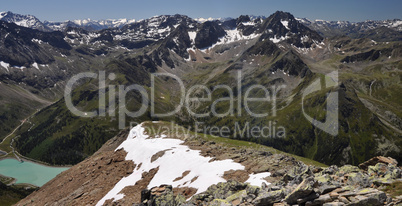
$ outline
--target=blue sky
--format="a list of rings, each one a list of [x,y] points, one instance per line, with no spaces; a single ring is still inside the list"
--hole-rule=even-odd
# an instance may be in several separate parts
[[[145,1],[123,0],[70,0],[66,1],[46,0],[0,0],[0,11],[10,11],[22,14],[33,14],[41,20],[58,21],[89,18],[94,19],[106,19],[127,18],[142,19],[163,14],[183,14],[195,18],[202,17],[206,18],[211,17],[237,17],[242,14],[263,15],[268,16],[278,10],[287,11],[298,17],[305,17],[310,19],[337,20],[344,20],[355,21],[392,19],[397,18],[402,19],[402,0],[298,0],[277,0],[273,1],[263,0],[200,0],[196,1],[188,0],[149,0]]]

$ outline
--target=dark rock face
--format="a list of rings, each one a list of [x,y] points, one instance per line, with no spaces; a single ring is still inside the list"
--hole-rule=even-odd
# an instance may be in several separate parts
[[[188,58],[189,55],[187,51],[187,48],[191,47],[191,41],[189,37],[188,32],[186,25],[182,24],[181,24],[165,39],[161,47],[163,48],[167,48],[172,50],[180,56],[186,58]]]
[[[398,41],[402,40],[401,33],[401,26],[396,23],[401,20],[397,19],[377,21],[370,20],[362,22],[353,23],[348,21],[311,21],[307,19],[300,19],[299,21],[306,26],[316,31],[321,35],[325,37],[330,37],[341,36],[345,35],[351,38],[367,38],[372,39],[376,41]]]
[[[191,41],[188,34],[188,30],[186,25],[184,24],[180,24],[171,34],[164,39],[163,39],[161,44],[157,49],[153,51],[152,55],[151,55],[154,60],[154,61],[158,66],[162,66],[162,59],[165,63],[165,64],[171,68],[175,67],[174,61],[173,61],[171,56],[170,51],[172,51],[178,55],[183,58],[189,58],[189,53],[187,52],[187,48],[191,47]]]
[[[253,21],[252,22],[250,18],[247,14],[246,16],[242,15],[238,18],[237,17],[236,25],[238,30],[241,31],[244,36],[248,36],[254,33],[256,33],[261,23],[261,20],[258,18]]]
[[[70,50],[71,48],[69,44],[63,40],[64,36],[62,32],[43,32],[36,30],[18,26],[12,23],[8,23],[0,20],[0,44],[2,49],[0,51],[0,59],[5,62],[9,63],[12,66],[28,66],[35,62],[39,64],[47,64],[54,61],[53,55],[47,50],[42,48],[39,44],[44,44],[46,43],[52,46],[56,49],[65,50]]]
[[[357,38],[367,38],[372,39],[376,41],[401,41],[402,39],[402,32],[400,31],[395,31],[394,29],[385,27],[380,27],[370,30],[369,30],[363,33],[358,33]]]
[[[283,58],[274,63],[274,65],[270,68],[270,72],[275,72],[278,70],[282,70],[290,75],[295,76],[305,77],[305,76],[313,73],[311,71],[307,66],[293,51],[290,51],[286,54],[285,54]]]
[[[264,32],[261,38],[267,39],[272,38],[286,37],[286,42],[293,45],[297,47],[306,48],[310,48],[314,42],[320,42],[324,39],[318,33],[310,29],[297,21],[290,13],[278,11],[273,14],[264,21],[260,28],[260,32]]]
[[[280,50],[276,45],[276,44],[268,40],[261,41],[263,40],[261,38],[260,41],[248,49],[246,50],[246,54],[253,55],[262,55],[273,56],[275,57],[279,55],[281,51]]]
[[[237,24],[237,20],[235,19],[232,19],[225,21],[221,23],[222,28],[225,29],[231,29],[236,28]]]
[[[5,12],[0,15],[0,20],[3,21],[11,23],[25,21],[28,28],[36,29],[36,30],[48,32],[53,31],[38,19],[34,16],[30,15],[26,15],[16,14],[9,11],[7,12]]]
[[[241,15],[238,19],[237,17],[236,23],[237,25],[243,22],[249,22],[250,21],[250,17],[247,15]]]
[[[357,54],[350,56],[348,56],[342,59],[341,62],[346,62],[346,63],[362,61],[369,60],[369,61],[373,61],[377,60],[381,56],[385,56],[387,57],[392,55],[392,49],[386,48],[388,49],[376,50],[370,50],[370,51]]]
[[[197,34],[196,33],[195,42],[195,46],[198,48],[205,48],[211,46],[217,42],[219,38],[225,35],[226,33],[224,30],[217,22],[207,21],[201,25]]]

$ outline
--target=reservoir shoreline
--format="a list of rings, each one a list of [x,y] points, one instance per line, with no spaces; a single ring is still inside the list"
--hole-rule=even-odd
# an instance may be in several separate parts
[[[0,174],[5,177],[9,177],[13,179],[11,182],[7,182],[7,184],[25,184],[32,185],[38,187],[42,186],[55,177],[61,173],[69,169],[71,167],[53,166],[42,164],[32,161],[25,159],[21,162],[14,158],[10,157],[0,159]]]

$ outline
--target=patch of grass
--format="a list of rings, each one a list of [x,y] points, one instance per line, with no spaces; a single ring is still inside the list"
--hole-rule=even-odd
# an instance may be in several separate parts
[[[30,186],[24,185],[14,185],[8,186],[0,182],[0,205],[5,206],[13,205],[33,192],[38,188]]]
[[[402,195],[402,181],[396,181],[391,184],[386,186],[383,190],[385,192],[389,194],[393,197],[400,196]]]
[[[7,185],[13,183],[15,180],[15,178],[4,176],[0,174],[0,182]]]
[[[227,147],[234,147],[244,149],[252,149],[254,150],[271,152],[273,154],[282,154],[287,155],[293,157],[297,160],[302,162],[308,165],[312,165],[320,167],[328,167],[324,164],[311,159],[284,152],[271,147],[251,142],[246,141],[227,138],[220,137],[201,133],[197,133],[186,128],[182,126],[169,122],[163,121],[155,123],[150,122],[146,122],[142,125],[146,128],[146,133],[151,137],[156,137],[154,136],[164,134],[174,138],[183,137],[179,139],[188,138],[197,138],[201,140],[210,141],[220,144]],[[167,130],[171,133],[166,133]],[[176,129],[172,129],[173,126]]]

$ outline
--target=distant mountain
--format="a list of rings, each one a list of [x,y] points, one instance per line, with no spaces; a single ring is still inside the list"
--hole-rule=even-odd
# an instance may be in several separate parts
[[[125,25],[130,24],[136,22],[136,20],[134,19],[129,19],[123,18],[125,19],[118,19],[96,20],[87,19],[81,20],[76,20],[60,22],[53,22],[45,21],[44,24],[53,30],[56,30],[63,31],[68,27],[77,27],[85,29],[90,31],[99,30],[110,28],[119,28]]]
[[[304,18],[299,18],[298,21],[312,29],[318,32],[322,35],[326,37],[331,37],[341,35],[346,35],[353,38],[359,38],[364,37],[364,33],[371,33],[376,30],[385,28],[392,33],[398,33],[402,32],[402,20],[398,19],[388,20],[383,20],[379,21],[369,20],[363,22],[359,22],[355,23],[347,21],[336,21],[314,20],[314,21]],[[372,35],[370,36],[376,40],[380,40],[384,38],[384,36],[380,37],[376,37]],[[390,38],[389,41],[397,40],[399,39]]]
[[[7,12],[0,12],[0,20],[5,21],[10,23],[14,23],[20,26],[36,29],[43,31],[51,31],[51,29],[49,28],[40,21],[39,19],[32,15],[27,15],[15,14],[9,11]]]
[[[402,128],[399,99],[400,83],[398,78],[399,72],[393,69],[400,65],[401,51],[400,42],[378,42],[366,38],[399,39],[402,35],[393,27],[381,27],[357,34],[356,40],[348,37],[339,30],[341,37],[325,38],[302,21],[295,19],[292,14],[278,11],[266,18],[242,15],[235,19],[205,21],[201,22],[184,15],[161,15],[127,24],[121,27],[90,31],[81,26],[90,25],[90,21],[70,21],[59,27],[62,31],[44,32],[0,21],[0,78],[5,84],[0,85],[0,122],[10,126],[0,128],[0,135],[4,136],[19,124],[19,120],[32,114],[32,103],[20,106],[15,103],[25,99],[25,93],[15,93],[14,85],[44,99],[58,102],[40,112],[31,119],[32,125],[27,125],[17,132],[20,136],[16,141],[16,147],[22,155],[53,164],[74,164],[88,157],[117,132],[116,119],[92,119],[75,117],[66,107],[62,94],[66,80],[79,72],[104,70],[118,74],[112,85],[128,85],[137,84],[150,87],[150,73],[167,72],[180,76],[188,86],[202,84],[212,88],[216,85],[237,85],[232,76],[240,70],[244,72],[244,90],[250,85],[259,84],[269,87],[287,85],[278,95],[278,118],[256,119],[249,116],[230,118],[207,118],[202,120],[207,126],[235,126],[236,121],[248,121],[255,125],[269,125],[272,119],[279,125],[286,125],[287,138],[251,138],[247,140],[269,145],[281,150],[331,164],[358,164],[376,155],[387,155],[399,158],[401,141],[398,137]],[[341,82],[338,87],[340,105],[340,134],[336,139],[313,126],[304,117],[300,107],[306,86],[332,68],[339,70]],[[72,101],[87,111],[92,111],[97,103],[97,81],[90,87],[77,87]],[[309,97],[308,105],[318,108],[307,111],[323,122],[326,100],[324,92]],[[158,99],[158,111],[164,111],[177,105],[175,94]],[[173,118],[182,125],[191,126],[195,120],[184,111]],[[180,91],[164,79],[157,83],[160,88],[169,89],[163,92],[169,95],[169,91]],[[204,109],[213,106],[206,104],[195,106],[194,110],[204,114]],[[137,96],[132,96],[130,105],[142,105]],[[136,122],[152,120],[150,116],[145,116],[140,119],[130,119]],[[217,105],[220,111],[227,111],[227,104]],[[255,109],[263,112],[266,108],[256,104]],[[338,28],[348,27],[348,22],[340,23]],[[38,102],[37,109],[50,102]],[[330,148],[316,145],[332,145]]]
[[[378,41],[390,41],[401,40],[397,38],[402,30],[402,20],[398,19],[377,21],[371,20],[355,23],[347,21],[335,21],[315,20],[313,21],[306,18],[295,18],[301,23],[313,30],[317,31],[321,35],[325,37],[331,37],[343,35],[346,35],[352,38],[362,38],[366,37]],[[48,32],[51,31],[64,31],[69,27],[81,28],[90,31],[97,31],[110,28],[121,28],[127,25],[145,20],[136,21],[135,19],[129,19],[125,18],[121,19],[91,20],[93,19],[73,20],[68,20],[63,22],[41,21],[33,15],[26,15],[16,14],[9,11],[0,13],[0,20],[1,20],[21,26]],[[228,22],[235,20],[236,18],[227,17],[223,18],[197,18],[193,20],[199,23],[203,23],[209,21],[216,21],[221,23]],[[259,19],[264,20],[268,17],[264,16],[246,15],[250,22]],[[149,19],[157,18],[156,16]],[[381,33],[378,35],[375,33]],[[391,33],[388,35],[385,33]]]
[[[0,20],[2,20],[10,23],[14,23],[21,26],[47,32],[52,31],[63,31],[69,27],[76,27],[85,29],[91,31],[99,30],[116,27],[119,28],[125,25],[130,24],[137,21],[134,19],[118,19],[96,20],[87,19],[81,20],[74,20],[70,21],[70,20],[62,22],[53,22],[47,21],[41,22],[39,19],[32,15],[26,15],[16,14],[9,11],[7,12],[0,12]]]

